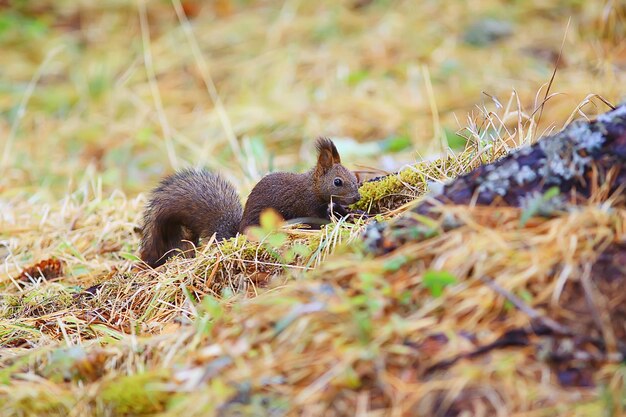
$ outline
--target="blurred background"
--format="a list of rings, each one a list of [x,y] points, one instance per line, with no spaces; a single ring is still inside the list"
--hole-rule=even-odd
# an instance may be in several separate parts
[[[236,182],[243,195],[268,170],[304,170],[314,162],[313,139],[321,134],[335,138],[348,167],[392,172],[405,164],[436,156],[446,147],[459,152],[465,145],[466,128],[492,110],[496,115],[520,109],[530,116],[546,95],[546,85],[558,68],[549,93],[561,93],[548,100],[534,136],[560,128],[582,102],[582,111],[589,116],[608,110],[594,93],[615,104],[626,97],[626,3],[622,0],[482,0],[478,1],[403,0],[213,0],[84,0],[0,0],[0,197],[55,199],[83,184],[97,182],[105,192],[121,190],[129,196],[150,189],[161,176],[184,166],[201,165],[220,171]]]

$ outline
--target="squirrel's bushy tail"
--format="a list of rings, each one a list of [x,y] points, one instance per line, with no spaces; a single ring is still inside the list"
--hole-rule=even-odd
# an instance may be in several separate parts
[[[209,237],[215,233],[218,240],[236,236],[242,216],[242,207],[235,187],[219,175],[205,170],[189,169],[165,178],[153,192],[145,210],[140,255],[142,260],[152,267],[159,266],[180,250],[187,251],[199,243],[199,239]]]

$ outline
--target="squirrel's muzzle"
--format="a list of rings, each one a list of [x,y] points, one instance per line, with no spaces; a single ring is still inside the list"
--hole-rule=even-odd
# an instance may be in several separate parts
[[[361,197],[360,193],[357,192],[357,193],[350,196],[345,196],[341,198],[341,200],[342,204],[349,205],[353,204],[357,202],[361,199]]]

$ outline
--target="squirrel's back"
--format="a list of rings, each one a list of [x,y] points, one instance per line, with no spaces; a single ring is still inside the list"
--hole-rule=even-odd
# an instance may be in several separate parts
[[[140,256],[151,268],[162,264],[179,249],[185,251],[193,248],[191,244],[197,246],[200,238],[210,237],[215,232],[217,239],[226,239],[236,235],[241,221],[243,210],[235,187],[218,174],[198,169],[188,169],[165,178],[153,191],[145,211]]]
[[[242,220],[238,231],[243,234],[249,226],[259,225],[260,216],[264,209],[272,208],[285,220],[300,218],[323,218],[327,216],[327,202],[319,199],[314,190],[314,181],[312,172],[298,174],[283,172],[276,172],[264,176],[255,186],[248,197],[244,210]]]

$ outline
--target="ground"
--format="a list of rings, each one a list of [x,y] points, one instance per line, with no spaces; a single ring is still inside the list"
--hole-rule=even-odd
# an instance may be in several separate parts
[[[626,98],[626,7],[618,1],[481,1],[477,2],[399,1],[103,1],[94,3],[44,0],[0,3],[0,333],[0,415],[461,415],[620,415],[626,408],[626,370],[619,360],[595,359],[593,373],[585,361],[558,366],[545,359],[559,347],[589,353],[579,340],[529,333],[533,318],[528,309],[568,321],[583,293],[570,279],[603,270],[619,276],[626,222],[624,207],[591,200],[575,211],[545,218],[520,208],[447,208],[448,214],[410,230],[411,236],[390,253],[373,253],[363,235],[367,222],[340,222],[320,231],[280,229],[269,218],[255,238],[205,244],[195,259],[176,259],[158,271],[140,270],[137,255],[139,222],[148,191],[162,175],[196,164],[222,172],[245,195],[264,173],[277,170],[304,170],[314,162],[313,139],[322,134],[334,138],[345,163],[366,179],[401,170],[402,174],[364,185],[362,205],[393,230],[427,190],[563,127],[574,119],[593,118]],[[471,356],[472,351],[500,339],[517,347]],[[441,365],[455,356],[461,358],[451,366]],[[616,285],[602,280],[599,289]]]

